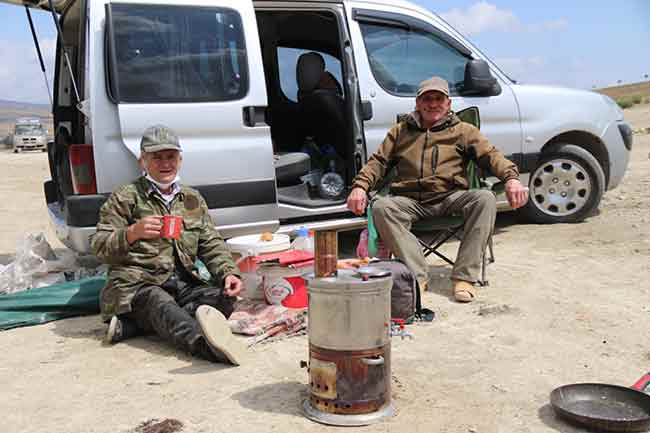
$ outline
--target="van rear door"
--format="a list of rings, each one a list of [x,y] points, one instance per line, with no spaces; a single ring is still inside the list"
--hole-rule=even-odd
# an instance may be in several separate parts
[[[107,80],[109,97],[118,108],[121,142],[135,157],[139,156],[139,143],[143,130],[155,124],[162,124],[173,129],[180,138],[183,151],[182,182],[198,189],[207,201],[211,215],[225,237],[235,235],[242,231],[250,233],[252,229],[273,230],[279,227],[273,153],[269,126],[263,121],[267,100],[264,73],[255,15],[251,0],[244,1],[214,0],[167,1],[151,0],[145,3],[114,0],[106,4],[106,24]],[[106,138],[94,137],[96,162],[102,151],[96,144]],[[98,184],[105,174],[98,163]]]

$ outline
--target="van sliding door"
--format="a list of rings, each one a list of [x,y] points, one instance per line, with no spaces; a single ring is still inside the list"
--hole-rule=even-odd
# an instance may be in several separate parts
[[[255,15],[251,1],[237,1],[235,9],[228,0],[206,0],[179,1],[177,5],[164,1],[150,0],[146,4],[112,1],[106,5],[107,92],[118,109],[121,140],[136,159],[139,155],[139,143],[143,131],[156,123],[171,127],[180,138],[183,151],[183,163],[180,175],[184,184],[197,188],[205,198],[213,218],[224,235],[231,236],[243,232],[274,230],[278,225],[275,177],[270,129],[264,122],[263,111],[268,103]]]

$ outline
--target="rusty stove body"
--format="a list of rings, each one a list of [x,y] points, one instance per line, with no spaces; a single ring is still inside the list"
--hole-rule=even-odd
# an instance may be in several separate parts
[[[309,398],[303,402],[303,408],[307,417],[318,422],[334,425],[364,425],[371,424],[393,414],[391,398],[390,292],[392,287],[391,275],[368,278],[352,270],[319,269],[317,236],[316,243],[316,275],[329,272],[329,276],[316,277],[309,280]]]

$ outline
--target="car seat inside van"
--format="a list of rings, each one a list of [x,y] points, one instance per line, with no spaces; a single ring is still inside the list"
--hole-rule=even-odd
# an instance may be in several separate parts
[[[276,178],[278,182],[278,202],[302,207],[323,207],[344,203],[346,190],[354,175],[354,147],[349,123],[352,117],[348,114],[342,84],[343,79],[342,56],[337,15],[325,10],[282,11],[260,10],[256,12],[265,71],[268,100],[267,119],[270,126],[274,152],[278,161],[289,158],[303,170],[295,170],[293,178],[281,175],[276,166]],[[332,172],[340,177],[339,190],[328,191],[318,188],[319,178]]]

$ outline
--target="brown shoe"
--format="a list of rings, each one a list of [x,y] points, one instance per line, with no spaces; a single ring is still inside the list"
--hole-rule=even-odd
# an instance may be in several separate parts
[[[464,303],[472,302],[476,297],[476,287],[471,283],[466,281],[460,280],[452,280],[453,286],[453,290],[456,301]]]

